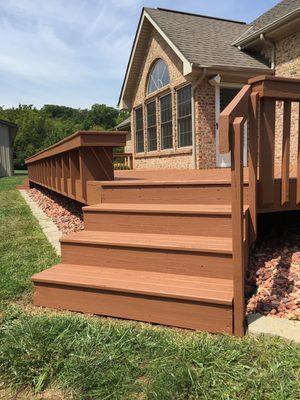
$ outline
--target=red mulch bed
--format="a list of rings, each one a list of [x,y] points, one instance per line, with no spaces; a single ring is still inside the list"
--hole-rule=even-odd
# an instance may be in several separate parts
[[[73,200],[68,198],[42,187],[41,187],[31,189],[26,191],[32,199],[36,202],[45,213],[55,224],[58,228],[63,234],[67,234],[84,229],[82,206],[81,204]]]
[[[287,318],[293,320],[300,320],[300,236],[294,233],[283,234],[279,232],[277,234],[282,234],[281,238],[275,237],[259,242],[251,253],[248,273],[246,283],[246,294],[248,294],[247,313],[259,313],[266,316],[272,316],[282,318]]]

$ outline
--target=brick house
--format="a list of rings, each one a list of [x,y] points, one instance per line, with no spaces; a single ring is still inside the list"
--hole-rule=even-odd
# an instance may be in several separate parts
[[[249,24],[218,18],[163,9],[144,8],[141,14],[119,100],[119,108],[131,110],[131,133],[128,137],[126,149],[133,152],[135,169],[177,168],[205,168],[226,167],[230,165],[229,155],[219,153],[218,122],[219,114],[251,76],[272,74],[289,77],[300,77],[300,0],[284,0]],[[292,126],[297,127],[299,113],[298,106],[294,104]],[[298,147],[293,145],[297,139],[296,134],[291,135],[291,155],[292,161],[296,156],[292,151]],[[276,161],[281,157],[281,142],[277,141],[275,152]],[[281,123],[280,112],[277,123]]]

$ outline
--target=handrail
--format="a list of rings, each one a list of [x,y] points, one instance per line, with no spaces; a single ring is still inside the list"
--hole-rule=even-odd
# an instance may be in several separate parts
[[[220,136],[220,153],[228,153],[230,150],[230,145],[229,141],[230,133],[230,126],[235,118],[243,116],[247,114],[249,95],[251,91],[251,85],[245,85],[235,97],[222,112],[219,119],[219,129],[221,133]]]
[[[94,181],[110,180],[114,180],[113,157],[113,147],[117,147],[124,146],[126,142],[126,132],[78,131],[72,135],[26,159],[25,162],[28,168],[29,182],[43,186],[85,204],[89,204],[95,201],[101,201],[99,192],[93,183]]]
[[[131,153],[127,153],[123,152],[125,153],[113,153],[114,165],[115,169],[125,169],[123,168],[129,169],[133,169],[133,154]],[[116,168],[116,163],[118,163],[118,159],[121,159],[121,167],[119,164]]]
[[[298,149],[296,191],[295,198],[291,198],[290,179],[290,147],[292,102],[300,102],[300,79],[284,78],[269,76],[261,76],[250,79],[247,83],[221,114],[219,119],[220,147],[221,152],[231,152],[232,223],[233,241],[234,291],[234,332],[238,335],[244,335],[245,308],[244,301],[244,280],[245,268],[247,264],[248,246],[255,242],[257,234],[257,209],[269,210],[279,209],[293,202],[295,209],[300,203],[300,118],[299,116]],[[280,191],[277,187],[279,183],[275,181],[275,136],[277,135],[275,122],[278,109],[276,101],[284,101],[282,124],[282,150]],[[243,128],[246,123],[248,128],[248,142],[246,143],[248,151],[249,183],[248,191],[249,213],[249,232],[245,228],[245,218],[243,218],[244,203],[243,194],[244,190],[243,157],[244,139]],[[276,199],[275,192],[280,199],[279,204],[275,203]],[[246,237],[243,236],[246,230]]]
[[[117,132],[107,131],[102,131],[82,130],[78,131],[56,143],[38,152],[32,156],[27,158],[25,161],[26,164],[36,161],[43,158],[53,156],[76,148],[89,146],[96,147],[100,146],[101,147],[107,146],[110,147],[115,147],[119,146],[120,141],[123,146],[126,141],[126,132],[116,131]]]

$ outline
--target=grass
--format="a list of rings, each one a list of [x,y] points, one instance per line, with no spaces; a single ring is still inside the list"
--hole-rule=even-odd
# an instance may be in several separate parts
[[[17,177],[0,179],[0,252],[1,256],[0,271],[1,276],[0,295],[2,302],[2,319],[0,327],[0,378],[6,389],[18,394],[30,389],[30,399],[37,398],[35,393],[46,393],[47,389],[53,388],[66,399],[118,399],[189,400],[201,399],[214,400],[298,400],[300,396],[300,348],[294,344],[273,338],[247,338],[239,339],[223,335],[202,334],[132,322],[38,309],[30,306],[32,288],[29,277],[34,273],[47,267],[57,261],[54,253],[20,195],[14,188]],[[53,399],[63,397],[54,395]]]
[[[0,252],[1,256],[0,269],[0,307],[3,308],[7,302],[18,299],[30,292],[31,288],[30,278],[33,273],[40,271],[50,266],[57,260],[54,251],[51,246],[47,241],[45,237],[25,202],[16,189],[15,191],[15,186],[22,183],[26,175],[19,175],[8,178],[0,178]]]

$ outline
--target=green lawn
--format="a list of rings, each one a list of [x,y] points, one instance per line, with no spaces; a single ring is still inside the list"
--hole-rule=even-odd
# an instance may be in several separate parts
[[[35,394],[51,388],[65,394],[64,399],[115,399],[192,400],[196,399],[219,400],[300,400],[300,348],[279,339],[263,338],[256,339],[250,338],[239,339],[227,336],[196,333],[115,320],[47,310],[39,310],[30,306],[32,287],[29,279],[33,273],[49,266],[58,261],[53,251],[20,195],[13,187],[25,177],[0,178],[0,252],[1,256],[0,271],[1,276],[0,291],[2,316],[0,328],[0,379],[6,390],[18,391],[31,390],[29,399],[36,399]]]

